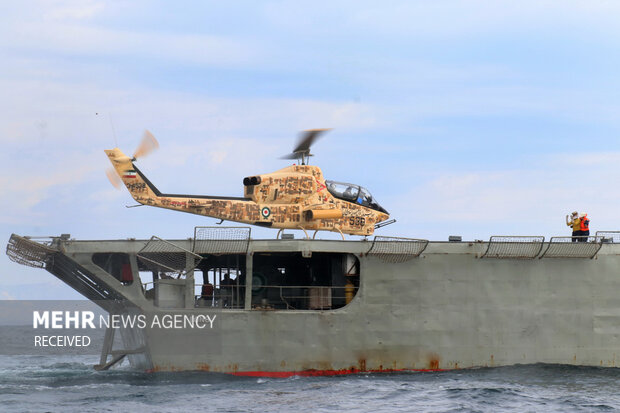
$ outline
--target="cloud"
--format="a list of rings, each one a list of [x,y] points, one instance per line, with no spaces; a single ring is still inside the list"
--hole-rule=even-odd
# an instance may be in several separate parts
[[[0,217],[0,223],[27,223],[31,224],[45,217],[40,211],[36,211],[36,207],[44,200],[65,192],[53,192],[55,188],[62,187],[65,191],[69,188],[73,188],[91,178],[91,174],[98,170],[97,164],[92,157],[79,153],[72,154],[68,151],[49,151],[50,158],[43,162],[32,161],[17,157],[6,159],[3,165],[12,171],[0,177],[0,209],[4,212]],[[72,196],[82,196],[81,192]],[[67,202],[72,198],[65,198]]]
[[[329,35],[341,28],[349,34],[380,36],[415,36],[428,36],[439,37],[509,31],[528,32],[535,28],[553,31],[554,27],[561,26],[586,25],[596,29],[604,28],[617,33],[614,17],[620,10],[620,6],[616,2],[604,1],[589,2],[577,0],[563,2],[560,6],[557,2],[529,0],[516,3],[508,0],[489,2],[480,0],[463,2],[442,0],[433,2],[417,1],[391,2],[389,8],[370,1],[336,2],[320,7],[314,7],[315,3],[306,1],[293,3],[282,1],[271,2],[265,6],[264,14],[272,23],[287,31],[295,33],[299,32],[314,35]]]
[[[615,184],[620,181],[620,171],[617,166],[620,153],[583,153],[584,162],[580,162],[575,156],[564,157],[553,154],[539,156],[521,169],[504,170],[500,169],[464,172],[452,171],[443,172],[428,180],[423,180],[410,192],[401,198],[392,196],[393,207],[387,207],[407,231],[419,231],[421,222],[428,234],[438,234],[452,228],[458,228],[470,235],[469,238],[485,238],[491,235],[562,235],[564,215],[574,210],[589,213],[594,230],[610,230],[617,226],[617,206],[620,202],[620,195]],[[596,168],[589,167],[594,163]]]
[[[587,167],[590,171],[594,171],[602,177],[605,177],[604,173],[614,165],[620,164],[620,152],[614,152],[594,153],[582,152],[579,156],[575,156],[573,153],[567,152],[565,153],[555,154],[548,157],[550,163],[559,167],[564,168],[568,167],[567,162],[568,158],[570,161],[570,165],[577,167],[580,172],[582,167]],[[615,175],[615,171],[611,170],[612,174]]]
[[[136,31],[96,26],[73,21],[67,22],[44,22],[37,20],[33,21],[16,21],[9,23],[5,29],[12,33],[11,39],[0,40],[0,46],[6,49],[20,48],[22,55],[60,54],[66,56],[79,56],[83,58],[103,58],[157,59],[173,61],[177,64],[196,64],[214,67],[226,67],[247,65],[257,58],[258,54],[268,54],[263,47],[250,38],[236,39],[230,36],[182,33],[164,33],[146,30]]]
[[[105,3],[101,1],[85,0],[76,0],[64,1],[56,2],[49,2],[50,9],[43,11],[44,18],[52,20],[79,20],[90,19],[99,14],[105,9]]]

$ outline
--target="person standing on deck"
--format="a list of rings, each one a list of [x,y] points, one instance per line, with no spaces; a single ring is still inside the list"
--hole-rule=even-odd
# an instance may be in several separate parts
[[[577,242],[578,238],[577,237],[582,235],[581,232],[581,221],[578,215],[578,214],[577,210],[571,214],[570,219],[568,215],[566,217],[566,222],[567,226],[572,227],[573,230],[572,235],[572,242]]]
[[[222,302],[224,307],[229,307],[232,303],[233,293],[233,289],[236,283],[230,277],[229,272],[226,272],[223,277],[220,284],[221,290]]]
[[[582,213],[579,217],[580,221],[580,230],[582,238],[579,238],[579,242],[586,242],[590,233],[589,229],[589,225],[590,221],[586,213]]]

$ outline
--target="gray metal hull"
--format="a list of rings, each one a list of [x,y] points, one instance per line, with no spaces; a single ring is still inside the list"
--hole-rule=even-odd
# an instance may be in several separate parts
[[[536,363],[550,363],[616,367],[620,346],[620,244],[603,244],[594,258],[568,258],[502,259],[483,257],[489,244],[481,242],[457,243],[430,242],[423,253],[404,262],[394,263],[368,253],[369,242],[296,241],[250,241],[248,260],[258,251],[343,251],[358,256],[360,261],[359,289],[354,299],[344,307],[325,311],[205,308],[188,305],[183,308],[161,308],[145,296],[138,282],[128,286],[121,285],[91,262],[92,251],[115,250],[133,253],[145,244],[138,241],[112,241],[107,246],[101,241],[67,243],[62,249],[64,254],[92,273],[125,298],[132,308],[151,318],[159,314],[208,315],[215,318],[213,328],[191,329],[135,329],[122,334],[127,347],[141,345],[144,355],[129,357],[135,368],[152,371],[204,370],[245,375],[337,374],[364,371],[434,370]]]
[[[479,259],[470,254],[429,253],[417,259],[398,264],[387,264],[371,257],[362,259],[362,287],[353,301],[342,309],[318,312],[296,311],[209,311],[216,316],[216,329],[201,331],[191,338],[184,332],[175,335],[167,331],[151,330],[148,339],[154,370],[191,370],[198,369],[225,372],[375,371],[408,369],[429,370],[536,363],[553,363],[592,366],[615,366],[620,347],[620,256],[601,254],[594,260],[557,259],[528,261]]]

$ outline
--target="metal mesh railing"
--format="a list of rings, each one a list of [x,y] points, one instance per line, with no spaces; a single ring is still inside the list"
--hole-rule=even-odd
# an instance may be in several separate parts
[[[428,240],[406,238],[379,236],[375,236],[372,244],[367,254],[370,255],[375,256],[386,262],[395,263],[399,263],[404,262],[419,256],[426,248],[429,242]]]
[[[606,243],[604,242],[611,243],[620,243],[620,231],[597,231],[596,234],[597,237],[601,237],[601,242]]]
[[[193,252],[197,254],[246,254],[249,246],[251,230],[249,227],[195,227],[193,247]]]
[[[539,255],[543,247],[544,241],[544,236],[491,236],[486,252],[481,257],[486,258],[523,259],[533,259]]]
[[[48,262],[56,251],[50,247],[15,234],[12,234],[7,245],[6,253],[10,260],[23,265],[38,268],[45,268]]]
[[[166,274],[177,274],[180,276],[194,269],[203,257],[183,248],[171,242],[167,241],[155,236],[153,236],[145,246],[138,252],[137,256],[144,265],[150,270]]]
[[[343,307],[346,303],[346,294],[348,289],[352,288],[351,294],[355,294],[357,290],[353,287],[337,286],[279,285],[261,285],[260,303],[255,299],[253,308],[260,309],[319,310],[328,310]],[[207,294],[195,295],[195,307],[217,307],[227,309],[237,309],[244,308],[245,294],[245,286],[216,287]],[[197,287],[202,286],[197,283]]]
[[[602,245],[600,236],[594,236],[572,237],[568,236],[566,237],[552,237],[549,242],[546,250],[541,254],[540,258],[593,258],[600,249]]]

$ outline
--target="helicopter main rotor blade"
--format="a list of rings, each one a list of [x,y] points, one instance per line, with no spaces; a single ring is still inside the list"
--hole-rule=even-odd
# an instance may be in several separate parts
[[[325,132],[331,129],[310,129],[312,130],[307,130],[302,133],[299,140],[297,147],[293,151],[293,153],[305,152],[309,152],[310,148],[316,139],[317,139]]]
[[[299,158],[300,157],[299,154],[295,153],[291,153],[291,154],[286,155],[279,158],[280,159],[284,159],[295,160]]]
[[[310,156],[310,148],[313,144],[321,135],[327,131],[331,130],[331,128],[324,129],[314,129],[303,131],[300,135],[300,137],[297,145],[291,154],[286,155],[280,158],[282,159],[298,159],[304,157]]]
[[[133,156],[134,160],[147,155],[159,148],[158,142],[152,134],[152,133],[145,129],[142,140],[136,150]]]

